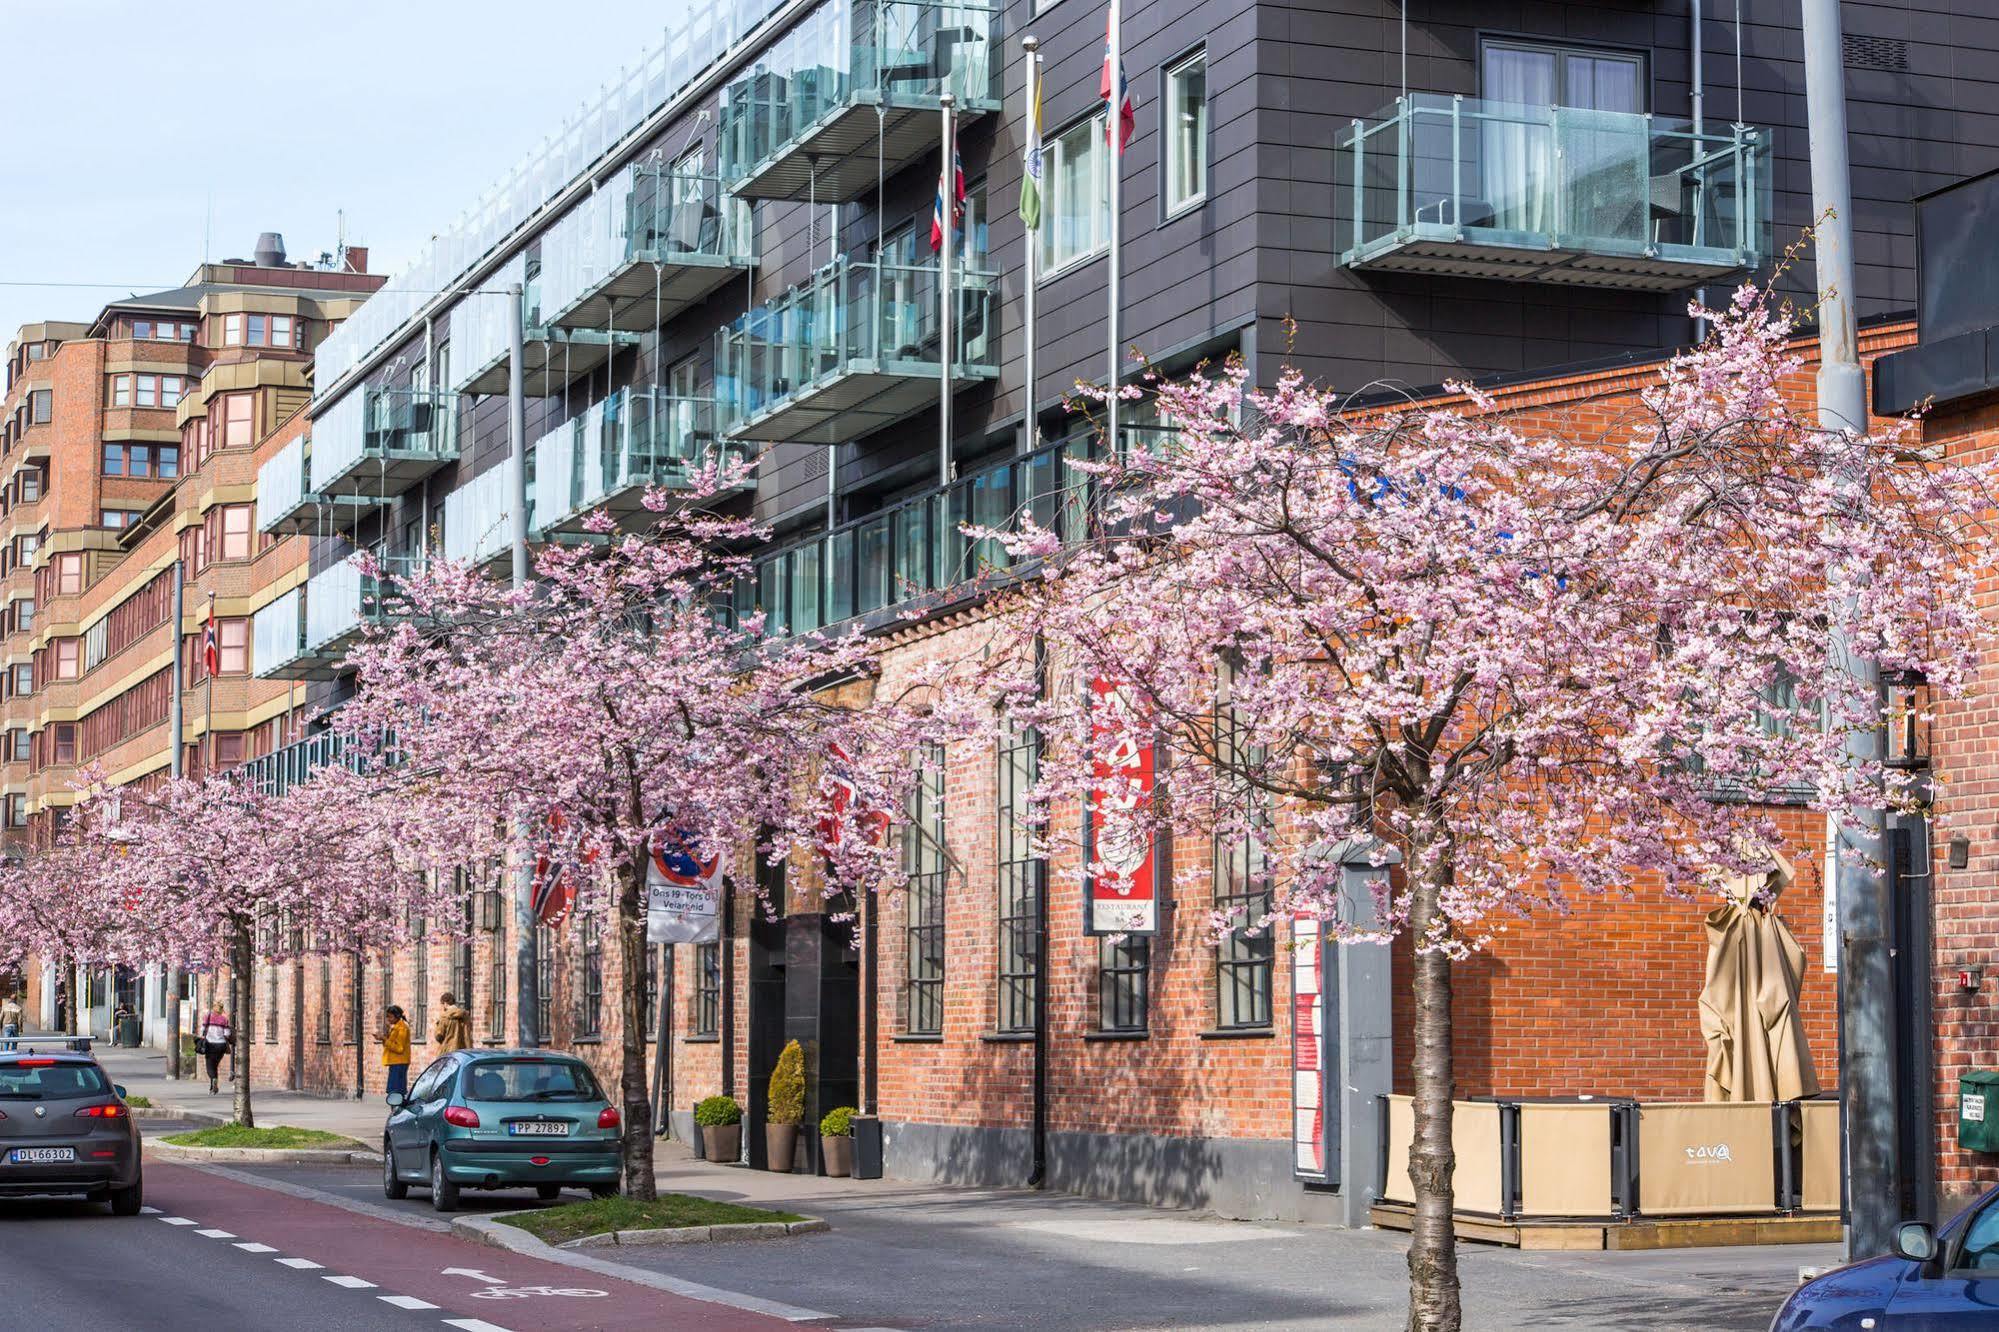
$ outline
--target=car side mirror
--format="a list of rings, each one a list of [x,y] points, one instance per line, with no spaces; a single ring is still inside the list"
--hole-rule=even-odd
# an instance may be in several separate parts
[[[114,1084],[113,1087],[114,1094],[121,1100],[127,1099],[128,1094],[126,1088],[122,1085]]]
[[[393,1109],[402,1107],[406,1102],[406,1094],[399,1092],[388,1092],[384,1098],[389,1107]]]
[[[1894,1234],[1893,1248],[1896,1255],[1910,1261],[1921,1263],[1927,1266],[1936,1262],[1939,1254],[1939,1248],[1934,1231],[1928,1223],[1920,1221],[1905,1221],[1897,1227]]]

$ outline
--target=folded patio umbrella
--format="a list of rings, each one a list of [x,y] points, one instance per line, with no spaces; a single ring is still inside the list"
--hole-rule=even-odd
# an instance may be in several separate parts
[[[1798,1008],[1804,954],[1794,935],[1774,911],[1777,898],[1796,876],[1789,862],[1773,850],[1769,870],[1725,879],[1720,886],[1725,900],[1706,915],[1705,926],[1709,944],[1705,983],[1699,998],[1701,1028],[1708,1047],[1704,1098],[1709,1101],[1781,1101],[1815,1096],[1820,1090]]]

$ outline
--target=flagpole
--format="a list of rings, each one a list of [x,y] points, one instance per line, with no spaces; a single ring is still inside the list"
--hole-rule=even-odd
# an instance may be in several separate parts
[[[211,588],[208,594],[208,613],[203,642],[205,675],[204,728],[203,742],[205,751],[202,773],[204,780],[213,775],[214,750],[213,735],[213,693],[215,670],[220,658],[212,664],[208,659],[208,635],[215,633],[215,592]]]
[[[1024,305],[1025,451],[1032,453],[1040,444],[1036,405],[1037,383],[1036,348],[1036,311],[1039,270],[1039,231],[1038,226],[1024,228],[1024,242],[1026,250]],[[1023,162],[1023,190],[1039,187],[1029,177],[1030,170],[1038,173],[1040,168],[1039,69],[1038,38],[1030,35],[1022,39],[1026,70],[1025,96],[1027,103],[1026,122],[1031,162]]]
[[[1119,333],[1122,140],[1121,116],[1124,97],[1121,42],[1121,9],[1119,0],[1110,0],[1108,23],[1106,89],[1106,147],[1109,154],[1109,177],[1108,196],[1110,229],[1108,259],[1108,376],[1106,408],[1107,445],[1113,457],[1119,455],[1118,413],[1121,358]]]
[[[946,92],[940,98],[943,150],[939,198],[939,213],[941,220],[941,244],[939,252],[940,350],[940,424],[939,485],[948,486],[952,479],[952,378],[953,338],[952,259],[957,201],[956,191],[954,94]]]

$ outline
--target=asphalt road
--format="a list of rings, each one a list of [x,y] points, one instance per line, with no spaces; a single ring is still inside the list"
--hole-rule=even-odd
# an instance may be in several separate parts
[[[403,1225],[216,1174],[154,1161],[147,1164],[147,1212],[135,1218],[114,1218],[103,1205],[36,1200],[0,1203],[0,1278],[1,1326],[33,1326],[41,1332],[129,1327],[165,1330],[270,1329],[330,1330],[458,1328],[463,1332],[556,1332],[563,1330],[687,1328],[705,1332],[774,1332],[791,1324],[758,1314],[496,1249],[431,1229]]]
[[[1267,1223],[1241,1224],[1075,1198],[1006,1191],[941,1190],[912,1185],[886,1192],[802,1197],[787,1205],[831,1220],[832,1232],[755,1245],[711,1244],[617,1250],[617,1261],[697,1283],[825,1311],[838,1323],[871,1327],[1099,1332],[1132,1329],[1281,1329],[1285,1332],[1400,1332],[1406,1306],[1406,1236]],[[1829,1245],[1589,1254],[1527,1253],[1468,1243],[1460,1249],[1469,1330],[1564,1329],[1573,1332],[1763,1332],[1803,1265],[1836,1262]],[[421,1188],[402,1203],[385,1203],[375,1171],[352,1167],[246,1167],[246,1173],[309,1188],[422,1225],[433,1217]],[[703,1171],[689,1192],[787,1206],[767,1196],[731,1195],[732,1172]],[[536,1206],[530,1193],[465,1194],[466,1213]]]

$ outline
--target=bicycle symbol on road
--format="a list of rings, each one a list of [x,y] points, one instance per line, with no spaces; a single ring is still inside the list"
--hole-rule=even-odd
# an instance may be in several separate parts
[[[546,1285],[509,1287],[496,1285],[483,1290],[469,1292],[473,1298],[496,1299],[517,1299],[538,1296],[592,1298],[607,1297],[609,1292],[601,1289],[552,1287]]]

